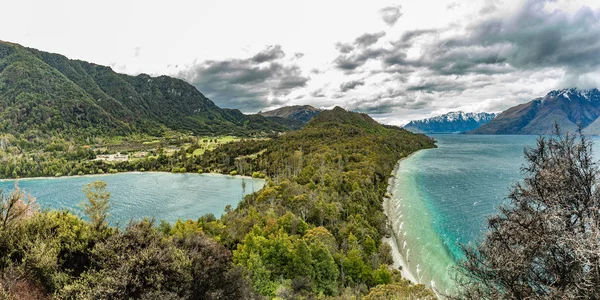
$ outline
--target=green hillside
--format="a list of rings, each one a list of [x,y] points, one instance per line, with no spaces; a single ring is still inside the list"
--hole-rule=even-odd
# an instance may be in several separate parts
[[[216,135],[225,134],[248,135],[260,132],[286,131],[286,126],[258,115],[247,116],[237,110],[219,108],[194,87],[184,81],[166,76],[154,77],[143,74],[131,76],[114,72],[111,68],[77,60],[71,60],[61,55],[44,52],[14,44],[0,41],[0,120],[0,132],[31,137],[58,136],[77,139],[108,135],[126,135],[132,133],[159,135],[167,130],[184,131],[199,135]]]

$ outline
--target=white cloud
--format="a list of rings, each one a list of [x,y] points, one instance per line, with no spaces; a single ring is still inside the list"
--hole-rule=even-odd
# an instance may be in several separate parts
[[[117,72],[173,75],[184,74],[192,66],[209,67],[210,63],[248,60],[271,45],[277,45],[288,55],[284,57],[276,51],[270,51],[287,72],[256,87],[238,85],[229,91],[242,88],[252,95],[243,102],[248,111],[285,104],[310,104],[323,107],[339,105],[372,113],[379,121],[401,125],[412,119],[453,110],[476,111],[498,111],[542,95],[551,89],[569,86],[591,87],[600,85],[600,74],[595,67],[585,71],[586,62],[574,61],[592,52],[584,52],[600,43],[594,19],[600,18],[600,3],[594,0],[504,0],[478,0],[468,3],[454,0],[392,1],[323,1],[311,0],[294,2],[273,0],[253,1],[231,0],[181,1],[126,1],[108,0],[94,3],[73,0],[45,1],[22,0],[2,2],[3,15],[0,19],[0,39],[113,67]],[[519,21],[525,11],[541,26],[551,24],[576,31],[548,31],[548,36],[557,39],[566,38],[590,42],[574,47],[583,54],[578,57],[563,55],[559,50],[544,56],[544,40],[539,38],[527,53],[519,41],[532,32],[509,36],[496,35],[486,40],[468,39],[478,33],[477,26]],[[214,80],[218,75],[205,79],[194,77],[195,82],[220,85],[205,88],[215,93],[216,103],[230,106],[240,102],[225,98],[228,87]],[[305,82],[289,81],[294,78],[311,78]],[[498,43],[492,38],[504,38],[508,43]],[[382,11],[387,15],[387,21],[382,23]],[[274,87],[288,87],[279,93]],[[549,44],[561,46],[559,40]],[[339,69],[342,62],[347,69]]]

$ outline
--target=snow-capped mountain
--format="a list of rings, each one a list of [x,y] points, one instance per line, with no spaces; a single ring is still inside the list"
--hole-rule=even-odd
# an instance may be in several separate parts
[[[543,97],[538,98],[526,103],[515,106],[508,109],[500,114],[491,122],[470,133],[483,134],[552,134],[555,130],[555,124],[558,124],[563,132],[575,132],[581,125],[584,133],[592,135],[600,135],[600,91],[597,89],[588,89],[586,90],[574,88],[555,90],[548,93]]]
[[[452,112],[426,119],[412,121],[403,127],[406,129],[414,132],[427,133],[459,133],[473,130],[491,121],[497,114],[484,112],[478,113],[466,113],[462,111],[455,111],[457,112]]]

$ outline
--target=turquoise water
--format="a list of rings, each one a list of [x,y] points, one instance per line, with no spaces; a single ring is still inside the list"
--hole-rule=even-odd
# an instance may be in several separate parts
[[[206,213],[212,213],[217,217],[221,216],[226,206],[230,205],[235,208],[244,195],[261,189],[265,180],[207,174],[138,173],[134,172],[105,175],[33,179],[19,179],[18,184],[21,189],[35,197],[42,209],[69,209],[76,213],[80,213],[78,206],[85,198],[82,188],[87,184],[99,180],[107,182],[107,189],[111,194],[110,224],[122,226],[126,225],[130,219],[138,220],[146,217],[175,222],[178,218],[195,220]],[[14,189],[14,180],[1,180],[0,189],[7,191]],[[246,184],[245,192],[242,186],[242,179]]]
[[[402,162],[396,177],[392,202],[397,209],[392,214],[393,222],[399,242],[399,247],[410,269],[420,282],[430,286],[435,285],[441,292],[448,291],[452,286],[450,271],[455,260],[462,257],[459,244],[465,244],[480,239],[486,227],[486,220],[506,198],[512,185],[522,178],[521,168],[525,162],[523,154],[524,147],[534,147],[537,136],[489,136],[467,135],[432,135],[437,141],[438,148],[420,151]]]

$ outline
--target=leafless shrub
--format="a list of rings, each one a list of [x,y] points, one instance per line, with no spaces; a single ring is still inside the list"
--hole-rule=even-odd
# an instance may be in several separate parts
[[[509,202],[500,207],[500,213],[488,219],[488,231],[480,244],[462,247],[466,257],[459,265],[456,279],[460,291],[457,298],[480,299],[600,299],[600,192],[598,188],[598,165],[592,158],[592,145],[590,140],[580,134],[570,134],[560,135],[557,128],[557,135],[549,138],[540,137],[535,148],[524,150],[527,163],[523,170],[525,178],[522,182],[515,185],[508,198]]]
[[[4,228],[12,222],[16,220],[30,216],[39,211],[39,207],[35,201],[35,198],[20,189],[17,182],[15,182],[15,188],[9,195],[5,195],[4,191],[0,191],[0,229]]]

